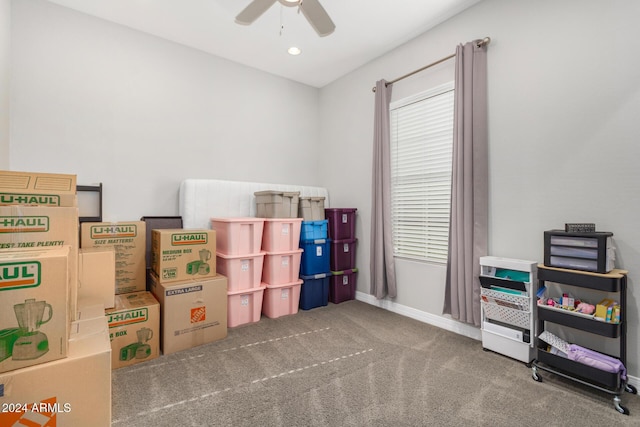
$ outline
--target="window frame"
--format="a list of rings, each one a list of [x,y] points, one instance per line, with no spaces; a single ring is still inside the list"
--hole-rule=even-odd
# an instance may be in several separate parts
[[[432,245],[431,250],[426,243],[423,250],[425,254],[410,254],[408,250],[399,250],[399,246],[396,239],[397,235],[396,210],[396,197],[394,193],[396,191],[394,158],[395,138],[394,132],[395,128],[393,115],[395,110],[439,96],[450,93],[450,99],[447,100],[447,105],[451,107],[450,114],[451,123],[450,154],[453,150],[453,127],[454,99],[455,89],[453,80],[421,92],[390,103],[390,153],[392,210],[393,248],[393,252],[394,258],[406,259],[418,262],[446,265],[448,256],[448,240],[450,229],[450,216],[449,216],[451,201],[451,171],[452,161],[449,161],[448,172],[449,176],[448,181],[448,198],[446,235],[443,240],[441,233],[439,239],[435,239],[441,243],[436,243]],[[438,246],[442,247],[442,240],[446,241],[444,246],[445,252],[432,249]],[[421,234],[428,238],[428,230]],[[427,216],[424,222],[428,222]],[[405,248],[411,246],[405,244]],[[415,235],[421,236],[420,232]],[[424,227],[428,227],[425,223]],[[436,223],[439,221],[432,221]]]

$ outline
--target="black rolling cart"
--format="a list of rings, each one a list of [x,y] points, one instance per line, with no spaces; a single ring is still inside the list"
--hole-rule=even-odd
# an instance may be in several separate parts
[[[537,305],[538,323],[537,328],[538,334],[545,330],[545,322],[585,331],[598,336],[617,339],[619,346],[617,355],[610,355],[618,358],[626,367],[627,336],[626,309],[627,271],[615,269],[607,273],[596,273],[538,265],[538,282],[539,288],[543,286],[545,281],[553,282],[574,287],[612,293],[618,293],[621,310],[619,323],[605,322],[591,317],[579,316],[563,310],[555,310],[545,305]],[[552,373],[613,395],[614,408],[621,413],[628,415],[629,411],[626,407],[622,406],[620,397],[625,391],[630,393],[637,394],[636,388],[628,384],[627,380],[623,380],[620,372],[614,373],[607,372],[566,358],[547,351],[545,343],[536,337],[536,358],[532,363],[532,376],[535,381],[542,382],[539,370]]]

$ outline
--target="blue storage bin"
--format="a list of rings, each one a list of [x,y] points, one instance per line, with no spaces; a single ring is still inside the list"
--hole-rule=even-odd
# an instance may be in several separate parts
[[[331,276],[331,272],[328,272],[309,276],[303,275],[299,277],[303,280],[301,288],[299,307],[303,310],[307,310],[318,307],[328,305],[329,289],[329,284]]]
[[[328,220],[324,220],[312,221],[302,221],[301,231],[300,236],[301,241],[307,240],[326,239],[328,238]]]
[[[304,240],[300,242],[300,247],[304,250],[301,257],[300,275],[310,276],[312,275],[324,273],[330,270],[330,249],[331,239],[317,239],[315,240]]]

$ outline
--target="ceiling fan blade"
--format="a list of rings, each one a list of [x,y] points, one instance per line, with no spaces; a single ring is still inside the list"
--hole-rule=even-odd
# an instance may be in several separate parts
[[[236,16],[235,21],[239,24],[248,25],[252,23],[272,6],[277,0],[253,0],[249,5]]]
[[[326,36],[332,33],[335,29],[335,25],[323,7],[318,0],[303,0],[300,4],[300,8],[302,12],[311,25],[318,34],[320,36]]]

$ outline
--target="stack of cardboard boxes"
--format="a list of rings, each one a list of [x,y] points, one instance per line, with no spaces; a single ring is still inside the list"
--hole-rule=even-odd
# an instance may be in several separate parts
[[[58,420],[61,425],[109,425],[111,417],[110,349],[107,325],[103,310],[87,309],[78,305],[82,298],[83,284],[89,290],[92,284],[79,278],[78,214],[76,191],[76,176],[70,175],[0,171],[0,403],[3,409],[0,413],[0,425],[55,425]]]
[[[216,274],[216,234],[214,230],[152,230],[152,278],[147,286],[147,259],[146,225],[144,221],[122,222],[79,222],[75,175],[0,171],[0,405],[0,425],[30,425],[109,426],[111,422],[111,370],[158,358],[161,350],[166,354],[225,338],[227,334],[227,278]]]
[[[152,234],[152,267],[150,285],[151,290],[160,303],[161,311],[161,346],[163,354],[168,354],[225,338],[227,334],[227,306],[226,301],[227,277],[217,274],[215,261],[216,247],[216,231],[207,229],[195,230],[173,229],[153,229]]]
[[[113,369],[128,366],[157,358],[160,354],[159,338],[160,326],[160,309],[158,301],[146,289],[146,224],[142,221],[130,222],[82,222],[80,233],[81,239],[82,271],[94,271],[109,284],[110,288],[96,286],[94,296],[100,299],[110,298],[111,305],[105,305],[112,350],[111,363]]]

